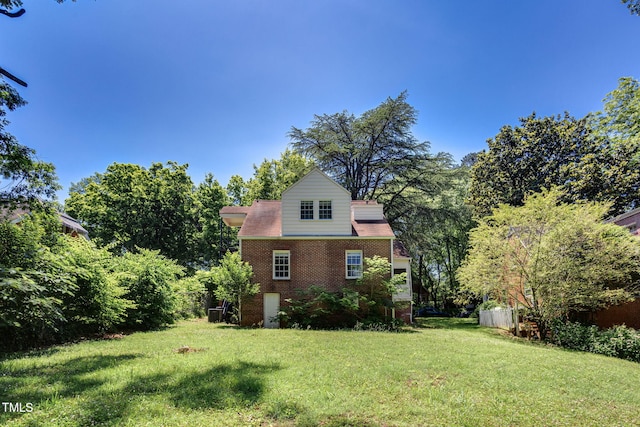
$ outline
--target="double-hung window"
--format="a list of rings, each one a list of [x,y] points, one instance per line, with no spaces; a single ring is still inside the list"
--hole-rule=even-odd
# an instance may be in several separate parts
[[[322,220],[328,220],[332,219],[332,203],[329,199],[329,201],[321,201],[323,200],[319,201],[319,219]]]
[[[313,220],[314,218],[314,205],[313,201],[301,201],[300,204],[300,219],[303,220]]]
[[[346,279],[356,279],[362,276],[362,250],[348,250],[345,252],[346,264]]]
[[[286,280],[290,279],[290,251],[286,250],[277,250],[273,252],[273,280]]]

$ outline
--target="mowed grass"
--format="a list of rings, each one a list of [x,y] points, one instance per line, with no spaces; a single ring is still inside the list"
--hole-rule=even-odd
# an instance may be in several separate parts
[[[84,342],[0,359],[0,401],[32,403],[33,412],[0,412],[0,425],[17,426],[272,426],[584,426],[640,425],[640,364],[518,341],[478,327],[466,319],[429,319],[403,333],[242,329],[199,321],[183,322],[164,331],[132,334],[121,339]],[[181,353],[175,350],[187,345],[192,351]]]

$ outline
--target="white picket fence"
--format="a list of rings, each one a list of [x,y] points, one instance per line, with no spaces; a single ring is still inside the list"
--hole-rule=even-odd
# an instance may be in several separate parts
[[[510,329],[514,327],[513,316],[513,308],[500,308],[499,309],[485,310],[480,310],[479,315],[479,322],[481,326],[500,328]]]

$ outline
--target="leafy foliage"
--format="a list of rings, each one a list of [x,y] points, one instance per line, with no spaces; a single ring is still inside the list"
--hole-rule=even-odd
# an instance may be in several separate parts
[[[592,169],[582,163],[583,159],[590,159],[589,166],[593,166],[594,160],[602,160],[598,154],[600,150],[590,136],[590,130],[585,119],[575,119],[567,113],[563,116],[538,117],[534,112],[528,117],[520,119],[521,125],[516,127],[504,126],[496,137],[488,140],[489,150],[479,153],[476,162],[471,170],[471,180],[469,200],[478,216],[488,215],[492,209],[503,203],[517,206],[522,204],[526,195],[552,186],[565,185],[567,192],[565,196],[569,200],[589,199],[594,200],[600,188],[596,175],[609,164],[604,163]]]
[[[584,351],[628,360],[636,362],[640,362],[640,333],[637,331],[624,325],[615,326],[605,330],[601,330],[595,325],[589,326],[574,322],[564,322],[558,321],[553,323],[551,341],[555,344],[565,348],[581,351]]]
[[[340,292],[329,292],[319,286],[313,286],[306,290],[299,290],[300,299],[287,299],[287,304],[279,314],[280,320],[293,327],[320,329],[353,328],[357,326],[360,330],[367,329],[372,325],[379,329],[381,325],[391,325],[392,329],[397,327],[401,321],[390,318],[390,310],[397,304],[403,303],[393,303],[393,296],[406,281],[406,273],[400,274],[389,278],[391,266],[387,259],[376,255],[371,258],[364,258],[364,270],[361,278],[355,281],[351,286],[343,288]]]
[[[225,190],[213,176],[212,174],[207,174],[203,182],[199,184],[194,193],[194,202],[196,211],[197,223],[197,230],[194,237],[195,242],[192,244],[197,245],[197,250],[192,261],[197,265],[201,267],[210,267],[214,261],[220,258],[223,248],[219,246],[221,242],[220,219],[219,210],[224,206],[229,205],[229,199]]]
[[[59,234],[60,225],[55,214],[46,212],[33,212],[22,219],[19,226],[5,221],[0,223],[0,313],[1,326],[9,348],[20,348],[74,338],[83,334],[107,331],[123,321],[126,309],[132,304],[123,297],[124,291],[114,280],[109,271],[111,255],[104,250],[97,250],[90,242]]]
[[[279,200],[283,191],[292,185],[313,168],[314,162],[295,152],[288,149],[281,153],[280,159],[265,160],[258,166],[254,165],[254,175],[247,181],[237,175],[232,176],[227,186],[227,190],[229,197],[234,205],[250,205],[256,200]]]
[[[183,275],[184,269],[172,260],[160,255],[159,251],[153,251],[139,248],[137,253],[129,252],[120,257],[114,259],[114,269],[119,285],[126,290],[125,297],[136,305],[127,309],[126,325],[137,329],[154,329],[174,322],[174,317],[176,300],[172,284]]]
[[[35,151],[18,143],[15,137],[9,133],[5,129],[9,122],[6,118],[6,109],[12,111],[16,108],[27,104],[14,89],[0,78],[0,200],[15,200],[28,201],[37,198],[53,198],[60,187],[57,183],[54,165],[39,161],[35,157]]]
[[[577,203],[569,205],[562,203],[563,193],[556,188],[527,196],[522,207],[502,205],[480,221],[470,234],[470,251],[458,273],[462,289],[479,296],[487,295],[511,303],[517,301],[529,309],[532,316],[539,321],[542,331],[547,330],[553,320],[567,318],[571,312],[596,309],[628,300],[630,296],[629,290],[634,286],[640,273],[640,243],[623,228],[601,221],[610,205],[595,203]]]
[[[184,266],[198,258],[195,252],[196,224],[193,184],[186,172],[188,165],[179,165],[169,161],[166,166],[156,162],[148,169],[138,165],[114,163],[108,167],[106,172],[91,179],[81,192],[72,192],[65,203],[65,209],[71,215],[81,220],[98,246],[110,246],[115,252],[134,251],[136,247],[160,251],[164,256],[177,260]]]
[[[206,175],[204,181],[195,188],[187,171],[188,165],[179,165],[174,162],[155,163],[148,169],[138,165],[113,163],[104,174],[97,173],[71,186],[69,198],[65,202],[66,211],[83,222],[93,240],[101,247],[109,247],[112,252],[134,251],[137,247],[153,250],[159,250],[161,254],[193,269],[210,267],[220,256],[220,225],[219,209],[228,204],[229,200],[225,190],[211,174]]]
[[[289,133],[295,151],[314,160],[316,164],[350,192],[352,199],[375,199],[380,189],[396,177],[409,172],[423,161],[429,159],[427,143],[418,143],[410,130],[416,121],[416,110],[406,102],[407,93],[403,92],[396,98],[389,98],[379,106],[356,117],[347,111],[330,115],[316,115],[309,128],[304,130],[293,127]]]
[[[214,267],[211,271],[213,281],[217,286],[214,292],[218,299],[231,301],[237,314],[238,322],[242,323],[242,304],[244,300],[253,296],[259,292],[259,283],[252,283],[253,269],[248,263],[241,260],[240,255],[236,252],[227,252],[218,267]]]
[[[175,306],[174,308],[175,318],[181,318],[185,319],[195,317],[201,317],[205,315],[204,306],[205,308],[206,289],[197,276],[190,276],[181,279],[172,283],[172,287],[175,298]]]
[[[134,309],[134,303],[124,297],[126,291],[111,272],[113,257],[106,249],[97,249],[94,244],[83,239],[67,237],[65,239],[64,255],[67,270],[73,279],[73,291],[64,297],[62,301],[67,325],[65,332],[66,337],[73,337],[81,334],[110,331],[115,327],[122,324],[125,320],[127,309]]]
[[[583,200],[612,202],[610,215],[616,215],[640,206],[640,125],[640,84],[631,77],[620,78],[618,88],[605,97],[604,110],[581,119],[575,119],[565,112],[564,116],[539,117],[534,113],[528,117],[520,119],[520,127],[504,126],[496,137],[488,140],[489,150],[478,153],[477,159],[472,168],[469,200],[478,216],[488,215],[492,209],[502,203],[521,205],[526,194],[555,186],[563,186],[565,202]]]

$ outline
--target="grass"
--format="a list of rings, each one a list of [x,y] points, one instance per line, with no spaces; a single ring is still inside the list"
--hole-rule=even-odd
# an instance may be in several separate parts
[[[638,425],[640,409],[640,364],[514,340],[477,326],[466,319],[429,319],[403,333],[242,329],[198,321],[183,322],[165,331],[133,334],[120,339],[86,342],[52,348],[44,351],[18,354],[0,359],[0,401],[31,403],[34,411],[21,413],[0,411],[0,424],[11,426],[253,426],[512,426]]]

